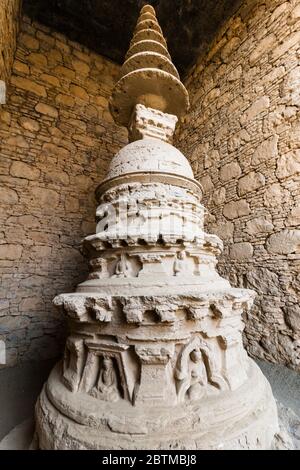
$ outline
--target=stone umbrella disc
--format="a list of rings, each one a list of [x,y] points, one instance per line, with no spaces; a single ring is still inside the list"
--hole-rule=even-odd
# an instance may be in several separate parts
[[[140,31],[145,29],[149,29],[157,31],[161,34],[162,34],[162,31],[159,25],[156,20],[149,19],[145,19],[147,20],[139,21],[135,29],[134,34],[135,34]]]
[[[157,31],[150,29],[144,29],[140,31],[139,31],[134,35],[130,44],[130,47],[134,45],[134,44],[143,40],[153,40],[159,42],[166,47],[167,47],[167,45],[166,41],[162,35],[162,34]]]
[[[141,22],[148,19],[153,20],[157,22],[156,16],[155,16],[151,13],[150,12],[146,12],[141,15],[140,16],[138,21]]]
[[[122,67],[121,72],[123,76],[124,76],[133,71],[138,69],[149,68],[156,68],[167,72],[179,79],[180,78],[177,70],[173,64],[169,59],[158,53],[154,52],[144,51],[133,55],[125,61]]]
[[[117,83],[112,94],[110,101],[110,110],[116,122],[121,125],[127,126],[131,117],[133,107],[138,103],[147,105],[151,108],[151,102],[144,103],[144,97],[147,96],[165,97],[161,102],[161,111],[181,117],[185,112],[189,105],[188,94],[183,84],[175,77],[169,73],[155,68],[145,68],[133,71],[122,77]]]
[[[164,56],[170,59],[170,55],[167,49],[160,43],[156,41],[152,40],[142,40],[137,43],[133,44],[128,51],[126,55],[126,59],[127,59],[135,54],[142,52],[148,51],[149,52],[155,52]]]

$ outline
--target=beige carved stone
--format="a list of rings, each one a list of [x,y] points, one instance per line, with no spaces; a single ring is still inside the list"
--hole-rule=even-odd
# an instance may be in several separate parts
[[[187,91],[181,82],[177,71],[170,59],[169,53],[166,48],[166,42],[156,18],[154,9],[150,10],[147,5],[141,9],[141,14],[138,20],[126,59],[121,70],[121,76],[114,89],[110,102],[110,110],[115,120],[118,124],[128,126],[134,107],[138,104],[180,117],[184,114],[189,104]]]
[[[253,361],[247,356],[242,343],[242,312],[251,308],[254,297],[254,291],[234,288],[216,272],[217,259],[223,248],[221,240],[204,232],[204,209],[201,203],[202,191],[186,158],[170,144],[178,116],[186,110],[187,94],[171,61],[153,7],[145,6],[142,10],[122,72],[122,77],[116,85],[110,104],[116,123],[128,125],[131,142],[112,158],[106,177],[95,192],[98,201],[96,233],[85,238],[83,248],[90,260],[90,275],[74,292],[57,296],[53,302],[69,319],[71,333],[67,341],[64,359],[53,370],[39,398],[36,408],[36,434],[40,449],[269,449],[278,429],[276,407],[269,384]],[[242,201],[235,201],[223,214],[231,220],[241,213],[248,214],[251,208],[242,206]],[[240,249],[236,246],[234,257],[240,258]]]

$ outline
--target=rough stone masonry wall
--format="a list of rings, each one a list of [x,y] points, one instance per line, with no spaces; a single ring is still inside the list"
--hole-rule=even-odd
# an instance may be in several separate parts
[[[253,288],[258,294],[254,308],[246,320],[245,342],[250,354],[256,357],[284,364],[299,370],[300,356],[300,164],[300,1],[265,0],[245,1],[236,15],[227,22],[207,53],[190,72],[186,82],[191,98],[191,109],[177,136],[177,144],[190,159],[196,176],[202,183],[204,190],[204,204],[209,212],[207,224],[208,231],[218,234],[225,244],[224,253],[219,263],[219,270],[237,286]]]
[[[54,357],[59,353],[61,340],[65,332],[63,320],[51,305],[52,299],[58,293],[72,291],[77,283],[85,278],[87,270],[86,264],[79,251],[79,242],[86,235],[94,230],[95,201],[94,190],[103,177],[110,158],[127,140],[126,133],[113,124],[106,102],[118,73],[118,66],[72,42],[43,26],[34,24],[25,17],[22,21],[8,94],[7,105],[0,108],[0,267],[1,276],[0,297],[0,338],[6,341],[8,366],[20,360],[36,360]]]
[[[0,104],[5,103],[5,89],[10,76],[13,61],[16,47],[16,40],[19,23],[19,19],[21,2],[20,0],[1,0],[0,5]]]

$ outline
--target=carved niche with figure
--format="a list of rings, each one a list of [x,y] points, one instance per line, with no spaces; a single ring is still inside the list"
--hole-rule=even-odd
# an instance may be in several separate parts
[[[184,346],[180,352],[177,361],[177,365],[175,371],[175,375],[178,401],[182,402],[186,400],[196,400],[201,398],[209,389],[214,388],[224,390],[228,388],[228,385],[222,376],[218,372],[215,364],[212,358],[212,352],[207,344],[199,337],[194,337],[191,341]]]

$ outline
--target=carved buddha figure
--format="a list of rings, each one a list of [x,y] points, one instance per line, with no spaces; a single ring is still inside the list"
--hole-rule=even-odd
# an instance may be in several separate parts
[[[185,271],[186,267],[185,263],[186,259],[186,254],[184,250],[178,252],[174,262],[174,275],[177,276],[181,274]]]
[[[110,357],[103,357],[102,367],[100,371],[98,381],[96,386],[92,390],[91,395],[98,398],[109,401],[117,401],[119,398],[119,394],[117,378],[116,372],[114,366],[113,359]]]
[[[206,369],[200,349],[194,349],[190,354],[190,385],[187,391],[187,397],[192,400],[199,399],[202,395],[204,390],[203,388],[207,383],[207,376]]]
[[[119,260],[118,260],[115,268],[115,272],[114,277],[129,277],[129,264],[126,258],[122,253],[121,256]]]

